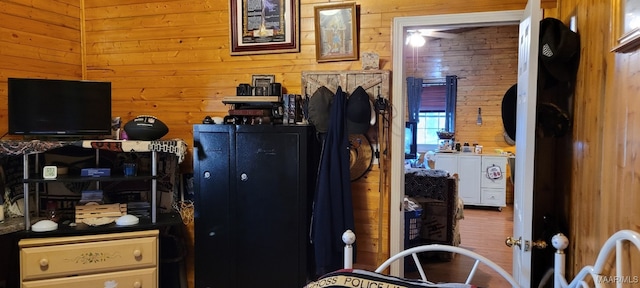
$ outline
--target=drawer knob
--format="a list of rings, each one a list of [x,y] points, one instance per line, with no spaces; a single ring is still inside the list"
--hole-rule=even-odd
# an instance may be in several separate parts
[[[142,287],[142,283],[140,281],[136,281],[135,283],[134,281],[133,287],[136,288],[140,288]]]
[[[44,268],[48,266],[49,264],[48,259],[44,258],[40,260],[39,263],[42,268]]]
[[[142,253],[139,249],[135,249],[133,252],[134,257],[138,258],[139,257],[143,254]]]

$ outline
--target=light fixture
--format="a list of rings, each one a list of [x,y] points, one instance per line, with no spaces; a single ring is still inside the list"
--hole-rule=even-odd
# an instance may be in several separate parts
[[[477,125],[480,126],[481,126],[483,121],[482,118],[481,112],[481,108],[479,106],[478,110],[477,119]]]
[[[413,47],[421,47],[425,45],[426,41],[424,37],[419,33],[421,32],[413,32],[409,34],[408,34],[406,43],[412,46]]]

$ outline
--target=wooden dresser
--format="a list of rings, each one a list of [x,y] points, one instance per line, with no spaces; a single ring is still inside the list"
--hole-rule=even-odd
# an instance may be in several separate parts
[[[20,257],[20,281],[23,288],[47,287],[52,288],[87,287],[113,287],[154,288],[158,287],[158,267],[159,259],[158,230],[141,231],[77,236],[36,238],[27,238],[19,241]]]

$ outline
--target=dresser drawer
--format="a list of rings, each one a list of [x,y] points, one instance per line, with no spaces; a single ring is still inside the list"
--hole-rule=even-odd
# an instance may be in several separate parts
[[[53,238],[24,239],[19,242],[20,250],[21,276],[22,281],[79,275],[153,267],[157,267],[158,245],[157,230],[149,232],[137,232]]]
[[[506,206],[506,199],[505,190],[503,189],[482,189],[481,192],[482,196],[481,197],[481,201],[483,205],[488,205],[493,206],[502,207]]]
[[[157,279],[157,268],[147,268],[141,269],[118,272],[103,273],[79,276],[30,281],[23,282],[22,287],[25,288],[75,288],[100,287],[135,288],[155,288],[158,286]],[[113,284],[111,287],[105,284]]]

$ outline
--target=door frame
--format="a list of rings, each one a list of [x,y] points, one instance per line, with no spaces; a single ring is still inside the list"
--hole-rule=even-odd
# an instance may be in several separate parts
[[[404,70],[404,51],[403,46],[405,45],[404,30],[409,27],[420,26],[446,26],[467,27],[515,25],[519,25],[524,14],[524,10],[509,10],[505,11],[467,13],[439,15],[401,17],[394,17],[392,31],[393,62],[392,85],[392,95],[391,104],[392,108],[391,133],[391,156],[390,203],[390,255],[395,255],[404,249],[404,215],[403,211],[404,187],[404,158],[396,155],[404,155],[404,140],[406,84]],[[404,277],[404,261],[395,261],[390,268],[390,275]]]

